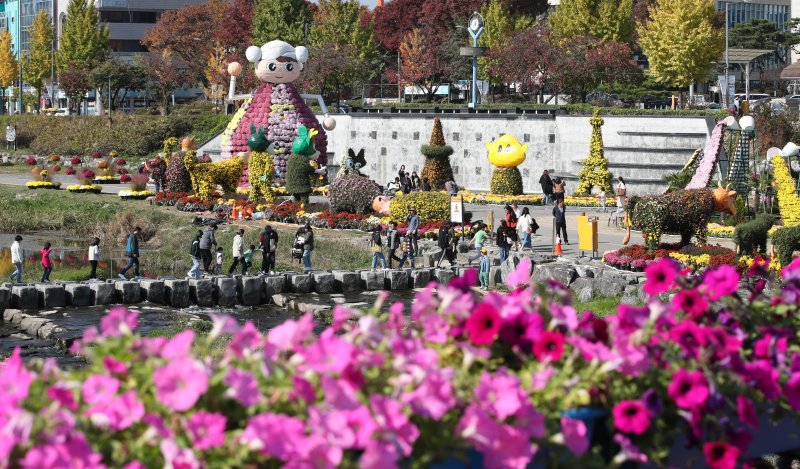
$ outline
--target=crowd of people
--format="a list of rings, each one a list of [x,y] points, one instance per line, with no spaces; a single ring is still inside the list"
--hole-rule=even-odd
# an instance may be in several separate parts
[[[432,191],[430,183],[427,178],[420,178],[415,170],[410,173],[405,170],[405,165],[402,165],[398,171],[398,176],[393,180],[388,182],[386,186],[386,193],[393,196],[397,191],[401,191],[405,194],[415,191]],[[457,195],[459,189],[456,183],[452,180],[445,183],[445,190],[451,195]]]

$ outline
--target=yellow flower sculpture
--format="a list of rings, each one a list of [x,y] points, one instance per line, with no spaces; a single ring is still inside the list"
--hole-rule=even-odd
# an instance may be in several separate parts
[[[249,200],[253,202],[258,202],[262,196],[267,204],[272,204],[275,198],[275,192],[272,187],[272,182],[275,172],[274,162],[271,154],[267,151],[252,151],[248,160],[250,189],[249,194]]]
[[[184,164],[190,174],[191,178],[192,188],[201,199],[208,200],[218,185],[222,186],[224,192],[233,192],[235,191],[243,171],[244,165],[242,157],[238,155],[228,160],[214,163],[197,163],[195,157],[195,150],[189,150],[184,153]]]
[[[795,183],[790,173],[788,166],[785,160],[781,156],[777,155],[772,158],[773,173],[776,187],[781,216],[786,227],[800,226],[800,197],[796,194]]]
[[[496,140],[486,143],[490,163],[496,166],[490,184],[490,190],[492,194],[513,195],[519,195],[523,193],[522,177],[517,166],[524,162],[526,157],[527,145],[522,145],[514,136],[505,134]]]

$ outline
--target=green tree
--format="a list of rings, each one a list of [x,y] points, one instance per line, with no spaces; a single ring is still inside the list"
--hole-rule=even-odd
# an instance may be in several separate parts
[[[142,63],[118,60],[110,57],[93,69],[89,75],[92,83],[95,87],[104,91],[108,89],[109,79],[111,86],[111,102],[115,108],[126,98],[128,91],[145,89],[148,84],[148,75],[147,71]]]
[[[630,42],[634,30],[633,15],[633,0],[563,0],[550,19],[552,30],[562,37],[570,37],[580,35],[587,35],[604,40],[612,40],[618,42]]]
[[[729,35],[730,47],[750,49],[766,49],[775,50],[781,61],[786,62],[788,52],[795,46],[800,43],[800,35],[797,31],[800,22],[800,18],[793,18],[784,30],[778,29],[774,22],[764,19],[753,19],[749,22],[735,24],[730,30]]]
[[[2,102],[5,103],[5,90],[10,86],[17,77],[19,72],[18,62],[12,49],[12,38],[10,33],[3,30],[0,34],[0,86],[2,89]],[[0,113],[3,113],[2,109],[0,109]]]
[[[52,50],[54,34],[54,28],[51,16],[46,9],[41,9],[37,14],[29,30],[29,49],[23,58],[23,78],[25,82],[33,86],[37,90],[38,102],[41,103],[41,95],[45,80],[51,74],[52,58],[53,51]]]
[[[480,46],[485,47],[491,50],[495,50],[503,48],[510,35],[515,29],[515,19],[509,10],[501,0],[492,0],[483,6],[481,13],[485,21],[485,29],[479,40]],[[479,60],[479,76],[483,78],[489,78],[493,84],[499,83],[499,76],[497,66],[497,60],[490,57],[481,57]],[[470,36],[470,46],[472,40]]]
[[[65,22],[60,40],[58,64],[59,71],[65,70],[68,64],[72,62],[85,70],[89,70],[96,64],[102,61],[107,56],[109,35],[108,27],[100,24],[100,18],[93,1],[83,0],[70,0],[67,9]]]
[[[713,63],[721,58],[724,48],[724,35],[720,28],[714,26],[716,11],[713,0],[658,0],[656,6],[650,8],[650,20],[639,26],[640,46],[650,62],[649,74],[658,82],[680,87],[690,86],[696,80],[706,76]]]
[[[272,40],[279,39],[294,45],[304,44],[304,24],[311,21],[311,10],[306,0],[256,0],[254,5],[253,26],[253,39],[255,44],[260,45]]]

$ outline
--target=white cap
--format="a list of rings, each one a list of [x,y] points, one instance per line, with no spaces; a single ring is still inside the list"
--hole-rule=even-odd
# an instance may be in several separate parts
[[[247,59],[252,63],[258,62],[260,60],[273,60],[282,57],[293,59],[301,63],[305,63],[308,59],[308,51],[306,47],[302,46],[294,47],[284,41],[278,40],[274,40],[264,44],[260,49],[256,46],[250,46],[246,52]]]

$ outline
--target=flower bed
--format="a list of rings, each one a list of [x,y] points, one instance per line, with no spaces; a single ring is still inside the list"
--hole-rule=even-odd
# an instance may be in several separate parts
[[[710,223],[707,228],[709,237],[722,238],[729,239],[733,238],[735,227],[731,226],[724,226],[713,223]],[[774,232],[781,227],[773,227],[767,232],[770,237]]]
[[[114,176],[102,175],[101,176],[97,176],[92,179],[93,182],[97,184],[117,184],[121,183],[120,178]]]
[[[67,190],[74,193],[84,193],[86,192],[98,194],[102,192],[102,186],[98,185],[88,184],[73,184],[66,186]]]
[[[155,195],[155,192],[150,190],[143,190],[139,191],[133,190],[122,190],[118,193],[120,198],[126,200],[130,199],[133,200],[142,200]]]
[[[527,259],[508,278],[510,293],[476,297],[469,288],[476,280],[475,270],[438,288],[431,286],[418,293],[407,317],[403,304],[395,304],[385,313],[334,308],[332,325],[317,335],[311,313],[288,321],[264,334],[227,316],[212,315],[214,326],[208,336],[198,337],[190,329],[170,339],[136,335],[137,314],[119,306],[103,318],[99,331],[92,328],[70,349],[87,357],[86,367],[61,371],[52,363],[23,363],[18,348],[0,368],[5,418],[14,431],[2,435],[4,458],[11,467],[39,467],[57,457],[83,467],[275,467],[356,467],[371,468],[424,466],[462,456],[470,448],[482,454],[486,468],[525,468],[531,462],[558,467],[599,467],[601,447],[593,447],[589,431],[602,428],[616,444],[605,448],[618,465],[627,460],[667,467],[669,452],[703,451],[708,468],[733,468],[748,461],[748,446],[761,418],[797,417],[800,406],[800,342],[794,332],[800,326],[797,299],[800,294],[800,260],[783,270],[783,287],[771,301],[754,287],[749,298],[736,295],[740,276],[728,265],[697,275],[681,275],[672,261],[662,260],[648,268],[644,289],[650,296],[648,306],[619,305],[618,314],[602,318],[570,307],[569,290],[553,281],[533,292]],[[588,423],[577,416],[589,410],[606,417]],[[669,303],[660,302],[660,293],[678,292]],[[221,338],[227,344],[223,352],[214,352]]]
[[[700,161],[691,180],[685,188],[688,189],[699,189],[706,188],[710,181],[718,159],[723,140],[723,131],[726,124],[722,121],[718,121],[715,126],[704,150],[702,159]]]
[[[154,203],[157,205],[173,206],[177,204],[180,199],[187,197],[190,195],[188,192],[159,192],[154,199]]]
[[[796,192],[795,182],[790,173],[789,168],[785,160],[780,156],[777,155],[772,157],[772,162],[778,201],[782,218],[785,226],[789,227],[796,226],[800,226],[800,198]]]
[[[215,203],[214,201],[201,199],[200,197],[194,196],[187,196],[179,199],[177,201],[174,205],[178,210],[189,212],[193,212],[210,211],[214,207]]]
[[[509,195],[482,193],[475,193],[467,190],[463,190],[458,193],[463,196],[465,203],[479,204],[484,205],[488,204],[509,205],[515,202],[519,205],[540,205],[544,199],[539,195]]]
[[[45,181],[31,181],[26,183],[26,187],[30,189],[60,189],[61,185],[61,182]]]
[[[661,258],[668,257],[677,260],[685,267],[695,270],[710,266],[731,265],[736,265],[735,252],[728,248],[710,245],[700,246],[689,245],[682,247],[676,244],[661,243],[655,251],[648,251],[646,246],[636,244],[624,247],[618,250],[605,253],[603,259],[605,263],[619,269],[637,271],[641,271]]]

